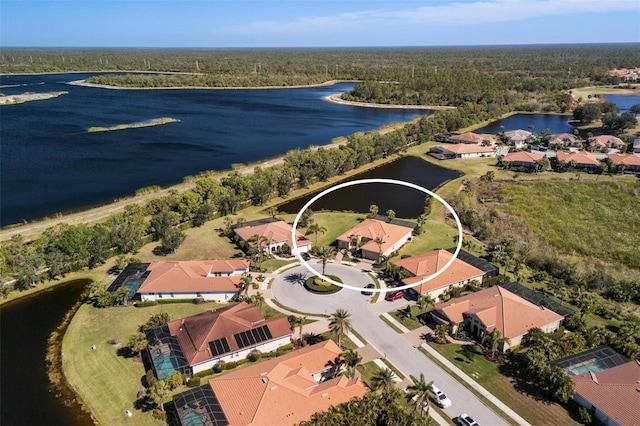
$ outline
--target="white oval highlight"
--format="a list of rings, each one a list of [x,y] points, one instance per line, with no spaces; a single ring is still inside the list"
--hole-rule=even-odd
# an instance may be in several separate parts
[[[409,182],[392,179],[376,178],[364,179],[346,182],[336,185],[325,190],[315,196],[304,205],[295,218],[292,229],[292,251],[303,265],[314,275],[337,286],[357,291],[362,291],[362,288],[352,286],[332,280],[316,271],[303,259],[298,251],[298,247],[296,243],[296,231],[298,223],[304,211],[320,198],[327,194],[339,189],[355,185],[376,183],[393,184],[412,188],[428,194],[442,203],[453,216],[456,222],[458,229],[458,243],[456,249],[451,258],[440,270],[414,284],[397,287],[380,289],[366,289],[369,291],[379,293],[384,293],[407,289],[418,286],[435,278],[447,270],[457,257],[462,247],[463,233],[463,229],[459,217],[452,207],[442,198],[433,192],[423,187]]]

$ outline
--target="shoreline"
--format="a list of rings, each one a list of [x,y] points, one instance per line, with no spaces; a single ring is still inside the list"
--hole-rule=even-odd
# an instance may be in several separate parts
[[[458,107],[451,106],[417,105],[405,105],[385,104],[351,101],[343,100],[341,97],[344,92],[325,96],[321,100],[333,103],[354,106],[372,108],[395,109],[429,110],[448,110],[455,109]]]
[[[280,89],[292,89],[330,86],[338,83],[347,82],[357,82],[357,80],[330,80],[322,83],[305,85],[281,86],[252,86],[248,87],[240,86],[218,87],[200,86],[186,86],[164,87],[129,87],[105,85],[101,84],[89,83],[84,79],[67,82],[64,84],[87,87],[115,90],[188,90],[192,89],[197,90],[257,90]]]
[[[4,73],[0,72],[0,76],[12,76],[35,75],[46,75],[69,74],[98,73],[121,73],[119,72],[128,73],[157,74],[165,74],[188,75],[205,75],[202,73],[178,72],[170,71],[162,72],[164,71],[153,71],[131,70],[113,70],[95,71],[86,70],[82,71],[56,71],[44,72],[22,73]]]

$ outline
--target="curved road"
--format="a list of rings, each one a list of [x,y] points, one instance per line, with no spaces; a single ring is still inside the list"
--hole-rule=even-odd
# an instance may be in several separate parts
[[[453,419],[465,411],[481,425],[487,426],[508,425],[506,421],[488,407],[471,392],[439,367],[380,319],[381,307],[405,306],[407,301],[370,303],[371,296],[365,296],[356,291],[345,289],[331,295],[316,295],[305,290],[302,284],[305,279],[312,275],[303,265],[287,270],[275,279],[272,285],[273,296],[284,305],[303,312],[321,314],[331,314],[338,308],[343,308],[349,311],[353,328],[402,372],[407,376],[412,375],[417,377],[423,372],[427,381],[432,380],[452,400],[452,406],[443,411]],[[363,287],[372,281],[368,275],[355,268],[343,265],[327,264],[325,273],[339,276],[344,283],[358,287]],[[321,265],[311,260],[310,264],[321,273]]]

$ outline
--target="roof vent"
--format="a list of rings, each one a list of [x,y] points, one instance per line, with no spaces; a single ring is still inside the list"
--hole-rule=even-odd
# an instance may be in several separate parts
[[[269,389],[271,390],[272,390],[272,391],[277,389],[279,387],[275,386],[273,386]]]
[[[261,379],[264,384],[266,384],[268,381],[266,377],[264,377]]]
[[[320,396],[323,398],[327,397],[328,396],[330,395],[328,393],[324,393]]]

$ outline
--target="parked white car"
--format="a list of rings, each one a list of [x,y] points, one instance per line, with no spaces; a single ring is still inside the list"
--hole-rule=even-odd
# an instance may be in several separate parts
[[[438,405],[442,408],[447,408],[451,406],[452,404],[451,400],[447,397],[447,395],[440,390],[440,389],[433,385],[432,384],[432,389],[433,393],[437,396],[438,400]]]

